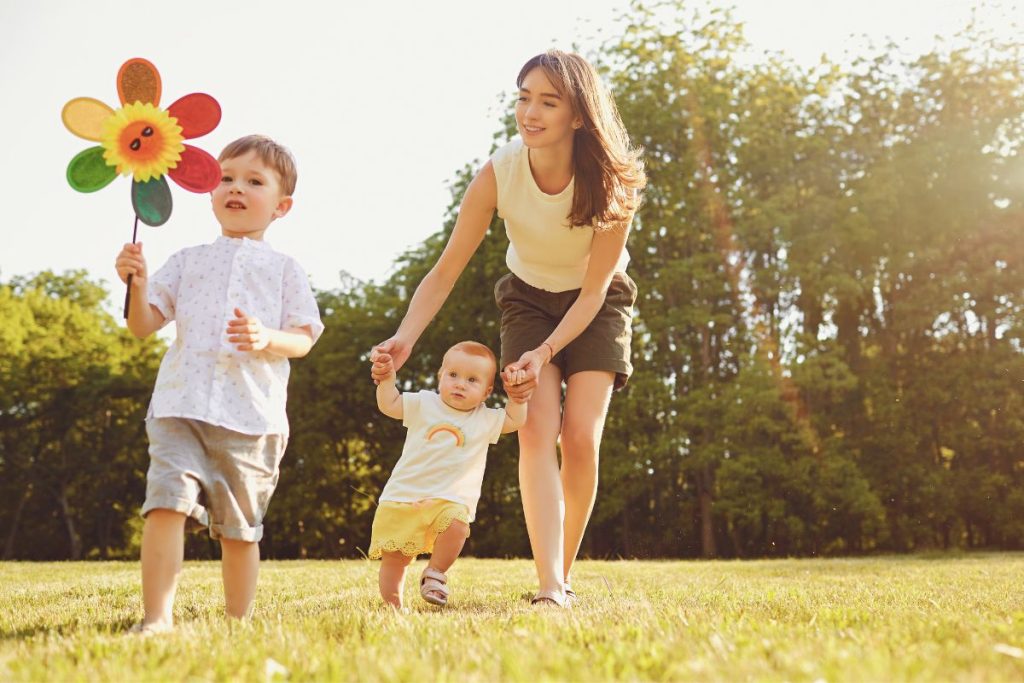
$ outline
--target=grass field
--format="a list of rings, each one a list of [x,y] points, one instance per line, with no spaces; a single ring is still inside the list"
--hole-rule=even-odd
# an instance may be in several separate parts
[[[223,618],[218,564],[189,562],[183,575],[177,608],[178,631],[146,640],[124,634],[140,616],[139,571],[133,563],[0,564],[0,680],[321,680],[402,681],[804,680],[851,681],[924,680],[1003,681],[1024,680],[1024,554],[895,558],[729,562],[579,562],[573,583],[581,598],[571,611],[529,607],[533,573],[530,561],[460,560],[451,574],[453,598],[448,609],[434,608],[419,600],[413,582],[406,586],[411,612],[400,616],[378,607],[375,564],[364,562],[264,562],[255,617],[250,623],[228,623]]]

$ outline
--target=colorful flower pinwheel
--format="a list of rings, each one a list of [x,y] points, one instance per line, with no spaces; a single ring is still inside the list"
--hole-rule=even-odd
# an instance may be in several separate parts
[[[124,63],[118,71],[116,87],[122,107],[116,111],[95,98],[79,97],[67,102],[62,111],[63,124],[75,135],[101,144],[78,153],[69,163],[66,176],[71,187],[81,192],[94,192],[106,186],[119,174],[134,176],[130,195],[137,219],[151,226],[163,225],[171,216],[172,198],[165,176],[170,176],[180,187],[195,193],[209,192],[216,187],[220,178],[220,164],[207,152],[182,142],[207,134],[218,126],[222,112],[217,101],[209,95],[201,93],[185,95],[164,110],[158,107],[161,94],[161,78],[155,66],[145,59],[133,58]]]

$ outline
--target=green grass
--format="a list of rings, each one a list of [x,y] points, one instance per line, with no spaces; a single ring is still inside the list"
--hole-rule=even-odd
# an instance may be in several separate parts
[[[737,562],[579,562],[573,580],[581,601],[570,611],[531,608],[527,602],[534,575],[530,561],[460,560],[451,574],[452,606],[440,610],[420,601],[414,585],[423,562],[416,563],[405,594],[412,613],[397,615],[379,607],[375,562],[264,562],[254,619],[245,625],[224,620],[218,564],[189,562],[183,575],[176,611],[179,628],[174,634],[145,640],[125,635],[126,628],[140,617],[139,570],[134,563],[0,564],[0,680],[341,680],[390,681],[813,680],[844,681],[921,680],[1007,681],[1024,679],[1024,607],[1024,555],[1002,554],[928,557]],[[277,664],[288,673],[272,673]]]

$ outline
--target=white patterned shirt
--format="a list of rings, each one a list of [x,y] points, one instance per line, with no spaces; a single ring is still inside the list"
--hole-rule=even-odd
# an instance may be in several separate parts
[[[167,322],[175,320],[178,334],[161,362],[147,417],[179,417],[192,418],[247,434],[288,434],[286,402],[290,360],[267,351],[239,351],[228,339],[227,327],[236,307],[273,329],[309,326],[315,343],[324,328],[307,276],[295,260],[272,249],[267,242],[221,236],[214,243],[187,248],[172,255],[165,265],[150,277],[148,288],[149,303],[158,308]]]

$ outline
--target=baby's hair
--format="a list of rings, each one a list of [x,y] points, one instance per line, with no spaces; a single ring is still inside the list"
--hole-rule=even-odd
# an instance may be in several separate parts
[[[575,182],[572,206],[568,217],[571,227],[592,225],[595,230],[624,227],[640,204],[641,193],[647,182],[641,157],[642,149],[632,147],[614,100],[592,65],[579,55],[558,50],[550,50],[531,59],[521,68],[516,85],[521,88],[528,74],[535,68],[541,68],[552,84],[571,105],[573,113],[582,119],[582,126],[575,131],[573,158]]]
[[[491,376],[495,375],[497,371],[497,360],[492,350],[487,346],[478,342],[472,341],[462,341],[449,348],[445,355],[450,352],[455,351],[460,351],[468,355],[486,358],[490,361],[492,367]]]
[[[297,181],[297,167],[294,157],[288,149],[267,136],[259,135],[247,135],[228,144],[219,155],[218,161],[223,161],[245,155],[251,151],[255,151],[260,160],[267,166],[275,170],[279,178],[283,195],[292,197]]]

